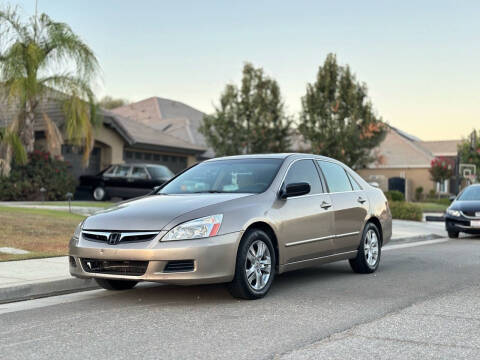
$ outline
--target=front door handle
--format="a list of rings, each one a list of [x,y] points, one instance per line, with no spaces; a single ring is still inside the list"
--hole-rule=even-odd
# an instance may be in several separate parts
[[[323,201],[320,206],[322,207],[320,208],[327,209],[329,208],[333,205],[329,203],[328,203],[325,201]]]
[[[357,201],[362,204],[366,202],[366,198],[365,200],[364,198],[360,196],[361,197],[358,197]]]

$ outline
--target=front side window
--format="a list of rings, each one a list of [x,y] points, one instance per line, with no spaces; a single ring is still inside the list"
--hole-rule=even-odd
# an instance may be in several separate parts
[[[305,182],[309,184],[311,188],[310,194],[315,194],[322,193],[322,187],[319,176],[318,172],[312,160],[300,160],[293,163],[289,169],[284,182],[285,185],[295,183]]]
[[[117,166],[111,166],[110,168],[105,171],[103,175],[106,176],[113,176],[115,173]]]
[[[330,192],[341,192],[352,191],[352,186],[346,172],[343,167],[337,164],[329,162],[323,161],[317,161],[324,175]]]
[[[269,187],[276,175],[283,161],[282,159],[240,159],[236,160],[226,160],[208,161],[197,165],[186,171],[173,180],[160,190],[159,194],[177,194],[200,193],[260,193],[265,191]]]

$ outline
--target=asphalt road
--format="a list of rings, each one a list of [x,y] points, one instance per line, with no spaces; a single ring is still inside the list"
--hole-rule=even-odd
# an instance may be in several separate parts
[[[469,310],[462,316],[455,312],[463,298],[458,294],[466,293],[465,297],[476,310],[480,308],[477,304],[480,267],[480,238],[465,238],[405,248],[417,244],[406,244],[384,251],[381,266],[375,275],[353,275],[346,261],[278,276],[270,293],[266,298],[255,301],[233,300],[222,285],[187,287],[150,285],[119,293],[98,290],[10,304],[0,305],[0,359],[101,359],[105,358],[126,359],[189,359],[354,358],[374,354],[376,358],[390,358],[395,350],[398,358],[408,358],[407,348],[416,358],[460,357],[471,358],[472,354],[480,355],[480,318]],[[457,317],[468,323],[466,330],[474,340],[465,346],[452,340],[443,353],[430,352],[426,344],[416,344],[418,337],[395,340],[395,337],[414,332],[419,336],[428,333],[449,335],[443,316],[432,315],[430,320],[420,321],[407,317],[413,307],[433,308],[441,315]],[[426,345],[428,349],[418,353],[414,348]],[[371,335],[364,337],[356,336],[363,331]]]

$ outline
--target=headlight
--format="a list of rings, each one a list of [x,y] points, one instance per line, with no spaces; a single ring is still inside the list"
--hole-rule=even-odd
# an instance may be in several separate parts
[[[205,238],[215,236],[218,232],[220,228],[222,222],[223,216],[222,214],[218,214],[197,219],[186,222],[176,226],[168,232],[162,240],[162,241],[183,240]]]
[[[83,221],[79,224],[78,224],[75,230],[73,235],[73,239],[78,240],[80,236],[82,228],[84,221]]]
[[[461,214],[460,211],[457,210],[447,209],[447,214],[448,214],[455,217],[460,217]]]

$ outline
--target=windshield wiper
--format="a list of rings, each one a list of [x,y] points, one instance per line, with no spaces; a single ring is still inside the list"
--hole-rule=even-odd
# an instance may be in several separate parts
[[[207,191],[202,191],[192,192],[195,193],[233,193],[231,192],[216,190],[209,190]]]

